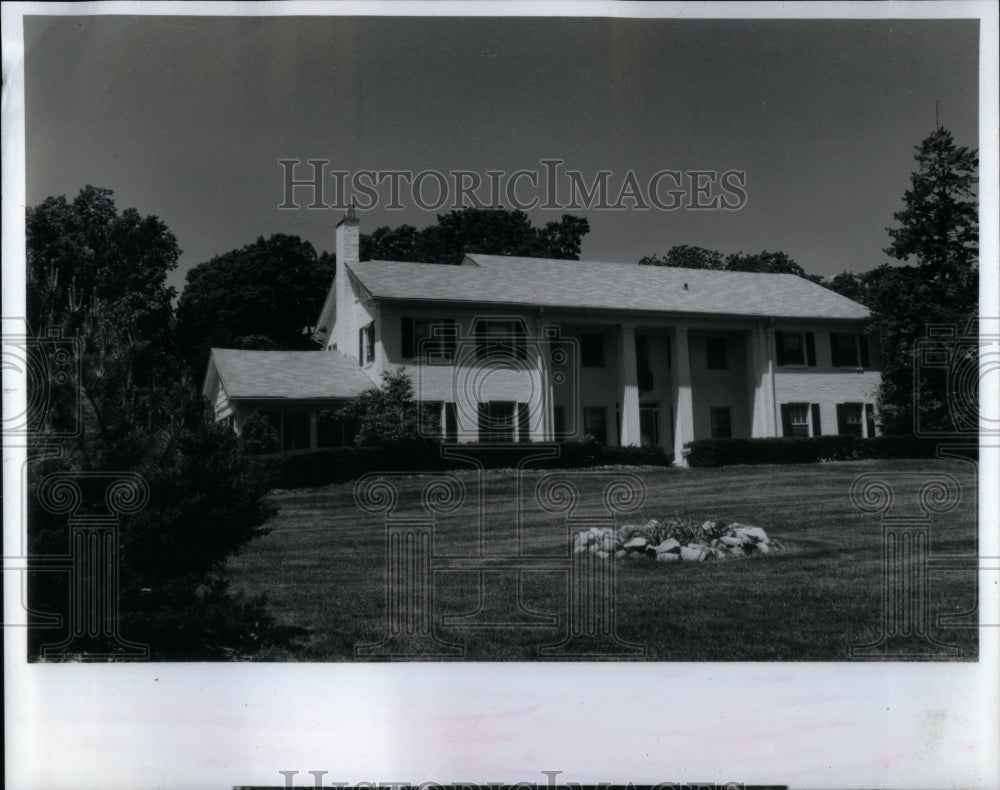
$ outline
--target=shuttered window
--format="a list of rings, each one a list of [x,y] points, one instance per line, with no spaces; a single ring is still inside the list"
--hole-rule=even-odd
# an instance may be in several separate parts
[[[794,365],[807,365],[811,367],[816,366],[815,342],[814,332],[789,332],[775,331],[775,351],[776,361],[779,366]]]
[[[419,319],[411,317],[401,317],[401,352],[403,359],[416,359],[429,364],[445,364],[453,362],[457,339],[457,328],[455,319],[450,318],[434,319]]]

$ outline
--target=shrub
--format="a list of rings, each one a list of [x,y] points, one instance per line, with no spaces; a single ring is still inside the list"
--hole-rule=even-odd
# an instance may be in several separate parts
[[[450,458],[442,455],[440,443],[429,440],[416,440],[383,447],[346,447],[288,451],[259,457],[258,461],[271,471],[275,485],[285,488],[311,487],[354,480],[372,471],[394,471],[424,473],[470,468],[470,464],[459,458]],[[560,457],[529,462],[529,468],[579,468],[603,465],[669,465],[673,458],[661,448],[607,447],[592,442],[568,442],[560,444]],[[511,451],[517,447],[529,448],[534,445],[481,446],[471,443],[454,446],[469,451],[488,469],[509,468],[516,463],[517,455]]]
[[[822,461],[840,461],[881,458],[936,457],[938,441],[910,436],[888,436],[865,439],[848,436],[822,436],[809,438],[705,439],[692,441],[685,446],[689,448],[688,462],[691,467],[704,467],[746,464],[807,463]]]

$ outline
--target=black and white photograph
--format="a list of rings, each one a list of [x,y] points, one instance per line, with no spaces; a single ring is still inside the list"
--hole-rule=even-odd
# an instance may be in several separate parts
[[[1000,304],[997,295],[997,8],[985,3],[260,3],[4,3],[3,189],[4,583],[7,775],[9,787],[389,787],[479,782],[478,786],[859,787],[1000,787],[998,452],[1000,445]]]

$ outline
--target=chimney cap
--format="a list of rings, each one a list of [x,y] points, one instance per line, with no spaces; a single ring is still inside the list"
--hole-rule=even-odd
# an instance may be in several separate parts
[[[356,212],[356,208],[354,200],[352,199],[351,203],[342,219],[338,222],[337,227],[343,224],[360,224]]]

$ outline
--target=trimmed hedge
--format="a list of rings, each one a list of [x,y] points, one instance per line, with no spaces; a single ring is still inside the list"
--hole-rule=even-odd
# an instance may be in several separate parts
[[[692,441],[685,446],[689,449],[688,462],[691,467],[711,467],[738,464],[771,464],[853,460],[883,458],[917,458],[936,457],[939,440],[909,436],[887,436],[864,439],[850,436],[821,436],[807,438],[707,439]]]
[[[271,474],[275,487],[286,488],[312,487],[353,480],[373,471],[384,471],[424,473],[473,468],[469,462],[442,456],[440,443],[435,442],[415,442],[389,447],[349,447],[297,450],[258,456],[258,460]],[[567,442],[559,445],[561,452],[558,458],[531,460],[527,466],[534,469],[575,468],[605,465],[649,465],[666,466],[671,464],[673,457],[661,448],[623,447],[605,447],[596,443]],[[522,455],[512,451],[543,447],[548,445],[514,444],[503,446],[480,447],[475,444],[449,445],[476,455],[487,469],[512,468]]]

